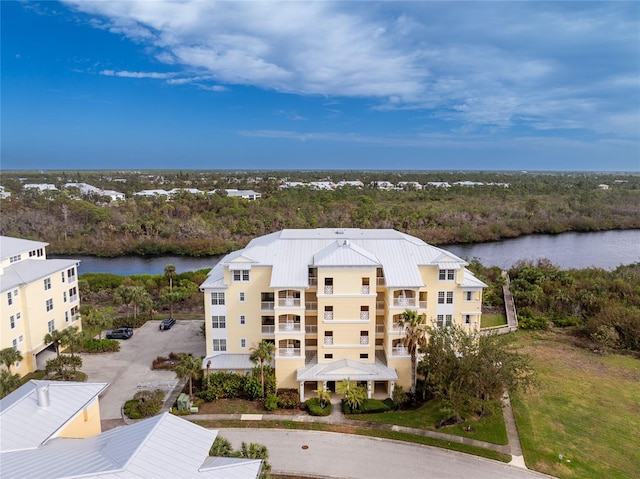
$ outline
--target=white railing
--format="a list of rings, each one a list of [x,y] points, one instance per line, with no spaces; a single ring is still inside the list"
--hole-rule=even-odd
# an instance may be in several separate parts
[[[317,334],[317,325],[311,325],[307,324],[306,326],[305,324],[305,332],[308,334]]]
[[[427,301],[419,301],[419,309],[427,309]]]
[[[415,307],[416,303],[415,298],[394,298],[393,302],[393,306],[396,307]]]
[[[317,311],[317,302],[313,301],[309,301],[311,302],[305,302],[305,309],[309,311]]]
[[[300,307],[302,301],[298,298],[284,298],[278,300],[278,306],[281,307]]]
[[[368,321],[369,319],[369,311],[361,311],[360,314],[360,320],[364,321]]]
[[[78,295],[73,295],[69,296],[69,302],[74,302],[78,300]]]
[[[329,321],[333,320],[333,311],[325,311],[324,314],[324,320]]]
[[[301,348],[279,348],[278,351],[279,357],[300,357],[301,355]]]
[[[406,327],[404,326],[402,326],[398,323],[392,323],[392,332],[397,333],[402,333],[406,332]]]
[[[300,332],[301,330],[301,324],[299,323],[279,323],[278,331],[281,332]]]
[[[361,290],[361,294],[366,295],[367,295],[371,292],[370,291],[369,285],[362,285]]]
[[[361,336],[360,339],[360,344],[363,345],[368,345],[369,343],[369,337],[367,336]]]
[[[261,310],[264,311],[272,311],[274,310],[275,302],[273,301],[262,301],[261,304]]]
[[[391,355],[394,356],[406,356],[408,355],[408,351],[406,347],[393,347],[391,351]]]
[[[69,278],[68,279],[68,283],[71,284],[75,282],[76,282],[76,280],[77,276],[75,275]]]
[[[275,325],[262,325],[262,334],[274,334],[275,330]]]
[[[324,339],[324,345],[333,345],[333,337],[331,336],[325,336]]]
[[[324,285],[324,294],[333,294],[333,286]]]
[[[72,322],[73,322],[77,321],[81,319],[81,317],[80,313],[76,313],[78,314],[72,314],[71,317]]]

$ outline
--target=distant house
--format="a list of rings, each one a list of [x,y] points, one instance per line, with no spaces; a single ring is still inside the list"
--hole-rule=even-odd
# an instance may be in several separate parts
[[[337,188],[350,187],[363,188],[364,184],[359,180],[351,181],[343,181],[345,180],[338,182],[336,185]]]
[[[609,189],[609,185],[605,184],[600,184],[599,183],[598,188],[603,190],[607,190]]]
[[[173,188],[167,192],[169,196],[174,196],[178,195],[182,193],[187,193],[195,195],[201,195],[205,194],[204,192],[196,188]]]
[[[251,201],[256,200],[261,198],[261,194],[252,190],[248,190],[226,189],[227,196],[234,197],[239,197]]]
[[[447,182],[427,182],[426,185],[427,186],[438,188],[449,188],[452,186]]]
[[[171,479],[184,477],[210,479],[257,479],[262,466],[262,460],[215,457],[207,455],[218,431],[205,428],[167,413],[101,433],[98,396],[108,387],[107,383],[84,383],[32,380],[0,401],[0,421],[2,428],[0,439],[0,459],[3,477],[18,477],[26,479],[68,479],[79,478],[102,479],[137,478]]]
[[[421,184],[417,182],[400,182],[396,185],[396,189],[400,190],[409,189],[421,190],[423,188]]]
[[[309,186],[305,183],[301,182],[295,182],[285,181],[280,187],[281,189],[290,188],[302,187]]]
[[[308,185],[312,188],[318,190],[334,190],[336,185],[332,182],[328,181],[317,181],[315,182],[309,182]]]
[[[58,191],[58,190],[54,184],[24,184],[23,187],[25,189],[36,189],[40,191],[40,192],[47,191]]]
[[[452,184],[458,186],[471,187],[480,186],[484,186],[484,183],[480,182],[466,181],[457,181],[459,182],[455,182]]]
[[[137,192],[133,193],[134,196],[155,197],[160,196],[169,196],[169,192],[163,189],[154,189],[150,190],[144,190]]]
[[[96,195],[109,197],[113,201],[118,201],[126,199],[124,194],[113,190],[104,190],[88,184],[84,183],[67,183],[63,186],[66,188],[71,188],[73,187],[78,188],[83,195],[95,194]]]
[[[4,186],[0,186],[0,199],[5,199],[11,197],[11,193],[6,191],[5,190]]]
[[[387,190],[391,190],[395,188],[394,184],[388,181],[375,181],[374,183],[373,181],[373,186],[377,187],[378,189]]]

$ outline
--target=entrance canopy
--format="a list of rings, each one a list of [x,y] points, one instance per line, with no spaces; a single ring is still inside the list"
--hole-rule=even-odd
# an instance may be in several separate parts
[[[398,376],[396,370],[388,367],[381,361],[377,357],[375,363],[363,363],[356,360],[348,359],[337,360],[330,363],[320,364],[317,363],[317,357],[313,357],[315,358],[303,368],[297,369],[297,381],[339,381],[347,378],[353,381],[382,381],[397,380]]]

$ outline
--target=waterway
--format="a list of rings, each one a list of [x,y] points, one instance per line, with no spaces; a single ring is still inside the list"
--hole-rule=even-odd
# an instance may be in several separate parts
[[[520,260],[532,260],[547,259],[563,269],[577,269],[595,267],[612,270],[619,266],[640,262],[640,230],[627,230],[583,233],[565,233],[557,235],[533,235],[496,242],[461,245],[448,245],[443,248],[467,260],[477,257],[484,266],[498,266],[504,269],[508,269]],[[92,256],[72,256],[81,261],[79,269],[80,274],[94,272],[112,273],[122,275],[145,274],[162,274],[167,263],[175,265],[178,272],[191,271],[212,267],[220,260],[221,256],[195,258],[178,256],[101,258]],[[68,256],[49,256],[59,258]]]

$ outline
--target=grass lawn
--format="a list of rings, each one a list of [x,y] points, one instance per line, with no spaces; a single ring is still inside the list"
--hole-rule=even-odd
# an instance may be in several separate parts
[[[488,417],[480,418],[476,417],[470,418],[461,424],[446,426],[436,429],[436,424],[444,417],[441,411],[442,405],[441,400],[433,400],[414,410],[404,410],[373,414],[353,415],[347,415],[349,419],[363,421],[397,425],[441,432],[447,434],[466,437],[495,444],[506,445],[508,442],[503,415],[500,410]],[[472,431],[468,432],[463,429],[468,425],[472,426]]]
[[[507,325],[507,320],[506,315],[502,314],[482,314],[481,319],[481,328],[486,328],[491,327],[502,326]]]
[[[537,333],[520,331],[513,336],[515,343],[531,356],[538,374],[539,389],[533,393],[511,396],[527,467],[562,478],[621,478],[639,477],[640,465],[640,360],[616,354],[598,355],[587,350],[573,346],[564,332]],[[559,462],[559,454],[563,454],[563,462]]]

